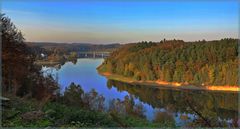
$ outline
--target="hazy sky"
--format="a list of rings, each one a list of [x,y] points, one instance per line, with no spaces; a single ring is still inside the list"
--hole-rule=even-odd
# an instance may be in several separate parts
[[[91,2],[84,1],[80,2],[67,0],[64,2],[56,2],[57,0],[49,2],[46,0],[25,1],[19,2],[11,0],[3,0],[2,5],[2,12],[11,18],[14,23],[23,33],[27,41],[69,42],[96,43],[123,43],[141,41],[145,40],[150,41],[159,41],[164,38],[169,39],[182,39],[187,41],[207,39],[205,40],[219,39],[229,37],[238,38],[238,17],[239,5],[237,1],[231,0],[222,1],[220,2],[216,0],[209,2],[202,0],[195,2],[188,0],[184,2],[178,2],[174,1],[170,2],[162,1],[156,1],[146,2],[148,1],[137,2],[133,0],[130,3],[123,0],[114,0],[117,2],[110,2],[110,0],[106,0],[102,2],[97,1]]]

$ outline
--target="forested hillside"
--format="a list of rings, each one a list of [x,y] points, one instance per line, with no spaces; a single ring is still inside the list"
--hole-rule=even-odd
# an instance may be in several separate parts
[[[161,81],[174,82],[178,82],[184,84],[193,84],[199,86],[213,85],[226,86],[237,86],[238,82],[238,61],[237,57],[238,53],[238,39],[220,39],[222,40],[211,41],[207,41],[185,42],[181,40],[164,40],[160,42],[156,43],[150,42],[145,42],[130,44],[125,45],[116,51],[111,54],[111,56],[106,59],[102,65],[98,67],[99,72],[107,72],[113,74],[121,75],[132,79],[144,81],[149,80],[155,81],[156,80]]]

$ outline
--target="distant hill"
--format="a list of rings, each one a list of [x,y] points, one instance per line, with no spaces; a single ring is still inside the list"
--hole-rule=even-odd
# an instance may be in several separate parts
[[[49,51],[53,50],[54,49],[63,49],[68,52],[79,51],[77,52],[96,51],[106,51],[111,52],[117,48],[119,48],[121,45],[117,43],[109,44],[97,44],[81,43],[58,43],[42,42],[28,42],[27,45],[29,45],[31,47],[39,48],[43,48]]]

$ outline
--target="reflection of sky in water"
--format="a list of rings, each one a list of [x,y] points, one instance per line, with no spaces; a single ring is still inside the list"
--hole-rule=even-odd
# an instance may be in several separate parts
[[[61,86],[61,91],[64,91],[65,88],[70,85],[71,82],[75,82],[73,83],[78,84],[83,88],[85,92],[89,92],[90,90],[94,88],[98,93],[104,95],[107,101],[108,100],[115,98],[118,98],[123,99],[123,97],[129,94],[126,92],[118,92],[116,88],[114,88],[108,89],[107,84],[107,80],[105,77],[101,76],[97,73],[96,67],[100,65],[102,63],[103,59],[78,59],[78,62],[75,64],[71,63],[73,62],[68,62],[63,65],[59,70],[56,70],[55,68],[52,70],[54,75],[58,74],[58,82]],[[44,67],[43,67],[43,71],[50,68]]]
[[[68,62],[63,65],[60,69],[58,69],[51,67],[43,67],[42,70],[45,74],[46,76],[46,73],[53,75],[55,79],[57,74],[58,78],[58,82],[61,86],[61,92],[63,92],[66,87],[70,85],[71,82],[81,85],[85,92],[87,92],[94,88],[98,93],[103,95],[105,98],[106,107],[109,103],[109,101],[115,98],[119,98],[119,99],[123,100],[126,95],[129,95],[129,93],[125,91],[118,91],[117,88],[113,87],[112,86],[110,90],[107,86],[107,79],[104,77],[98,74],[96,68],[102,63],[103,59],[78,59],[77,63],[73,64],[72,62]],[[146,111],[145,113],[148,119],[149,120],[153,120],[155,114],[157,110],[160,111],[165,111],[165,109],[155,109],[150,105],[146,103],[141,102],[138,98],[135,98],[135,103],[141,103],[143,104]],[[181,125],[185,123],[184,121],[179,118],[181,114],[177,113],[179,115],[173,114],[175,118],[176,122],[176,125]],[[189,115],[191,119],[194,116]]]
[[[119,87],[115,86],[109,86],[111,87],[110,89],[107,85],[107,81],[108,81],[105,77],[98,74],[96,69],[103,61],[103,59],[78,59],[77,63],[73,64],[72,62],[68,62],[64,64],[61,68],[47,67],[42,67],[42,71],[44,71],[44,75],[51,74],[55,80],[57,76],[58,80],[59,85],[60,83],[61,88],[61,92],[63,92],[66,87],[70,85],[71,82],[81,85],[81,86],[85,92],[89,92],[90,90],[94,88],[98,93],[103,95],[105,97],[105,101],[106,107],[109,105],[109,101],[113,99],[119,98],[119,99],[123,100],[126,95],[130,94],[126,91],[119,90]],[[177,126],[183,126],[197,117],[198,116],[196,116],[192,114],[180,112],[174,112],[166,111],[175,117],[174,118]],[[141,101],[141,98],[139,98],[133,94],[132,94],[135,100],[135,103],[142,103],[144,107],[145,111],[145,115],[146,115],[148,120],[153,120],[155,116],[155,115],[158,111],[163,112],[167,110],[164,107],[159,109],[160,108],[155,108],[155,109],[150,105]],[[229,122],[227,123],[232,123],[231,119],[220,119],[219,117],[219,121],[223,120]],[[185,116],[185,118],[181,120],[181,115]],[[187,119],[185,119],[186,117],[187,115]]]

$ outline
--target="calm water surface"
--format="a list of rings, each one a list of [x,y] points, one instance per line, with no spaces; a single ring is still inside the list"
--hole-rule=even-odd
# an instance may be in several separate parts
[[[214,92],[200,91],[180,90],[164,89],[164,88],[136,85],[130,85],[126,83],[111,80],[107,80],[105,77],[98,74],[96,68],[102,63],[104,59],[77,59],[76,65],[71,62],[67,62],[59,68],[49,67],[43,67],[42,70],[46,74],[52,74],[58,81],[61,87],[62,93],[66,87],[72,82],[76,84],[80,84],[86,93],[87,92],[94,89],[105,97],[106,107],[111,99],[118,98],[123,100],[126,95],[133,95],[136,103],[142,103],[146,111],[145,113],[148,119],[150,120],[154,119],[154,114],[158,111],[167,111],[171,112],[176,122],[176,125],[179,126],[183,125],[197,117],[195,116],[190,107],[194,107],[202,113],[207,117],[214,117],[218,116],[222,120],[226,120],[231,122],[231,119],[237,117],[237,93],[229,92]],[[181,115],[188,116],[188,119],[182,119]]]

